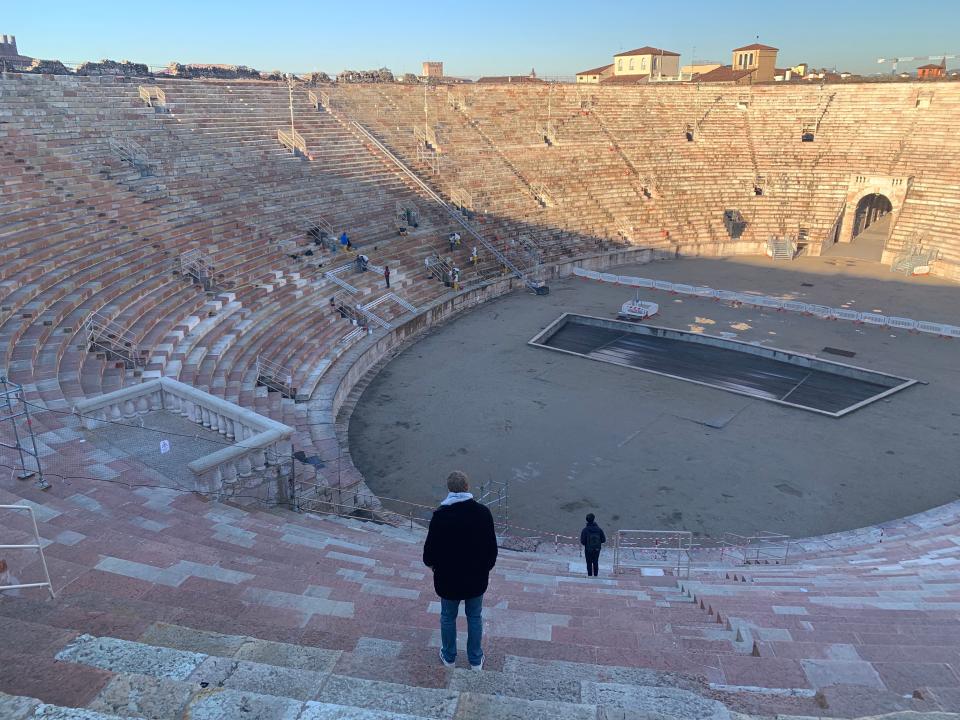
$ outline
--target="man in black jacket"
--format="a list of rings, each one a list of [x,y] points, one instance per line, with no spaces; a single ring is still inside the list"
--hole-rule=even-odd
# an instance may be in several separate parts
[[[586,525],[581,532],[580,541],[584,548],[588,576],[598,576],[598,563],[602,546],[606,541],[606,537],[602,529],[596,524],[594,514],[591,513],[586,516]]]
[[[486,506],[475,501],[468,491],[469,482],[465,472],[453,471],[447,479],[448,495],[433,514],[424,547],[423,561],[433,572],[435,590],[441,601],[441,642],[440,659],[446,667],[454,667],[457,649],[456,617],[462,600],[467,621],[467,656],[472,669],[481,671],[484,657],[481,645],[482,637],[482,597],[488,586],[488,576],[495,564],[497,556],[497,544],[492,514]]]

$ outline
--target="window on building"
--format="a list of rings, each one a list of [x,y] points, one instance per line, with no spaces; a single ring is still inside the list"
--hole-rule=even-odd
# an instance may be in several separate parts
[[[749,55],[749,59],[748,63],[751,67],[754,63],[754,53],[751,52]]]
[[[629,61],[629,70],[633,70],[634,68],[634,59],[631,57]]]
[[[618,58],[617,63],[617,69],[618,71],[622,71],[623,67],[623,60]]]
[[[652,61],[652,68],[653,70],[657,70],[659,66],[659,59],[658,57],[654,57]]]
[[[641,70],[646,70],[647,64],[647,59],[648,58],[644,57],[641,60]]]

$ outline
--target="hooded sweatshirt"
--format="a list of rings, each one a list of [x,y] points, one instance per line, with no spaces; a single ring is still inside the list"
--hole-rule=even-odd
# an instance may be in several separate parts
[[[433,514],[424,546],[423,563],[434,570],[434,588],[439,597],[451,600],[463,600],[480,596],[487,590],[488,576],[497,559],[497,544],[492,514],[486,506],[475,501],[470,493],[450,493]]]

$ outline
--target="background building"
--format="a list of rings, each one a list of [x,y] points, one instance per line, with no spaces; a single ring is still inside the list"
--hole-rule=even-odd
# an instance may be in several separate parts
[[[436,61],[424,61],[422,64],[422,76],[428,78],[443,78],[443,63]]]
[[[928,64],[917,67],[917,75],[918,79],[936,79],[946,77],[946,58],[942,59],[940,64]]]
[[[750,70],[750,82],[754,83],[761,82],[769,82],[774,80],[778,49],[757,43],[734,49],[732,67],[735,71]]]
[[[0,70],[4,67],[23,66],[30,65],[32,58],[18,54],[15,36],[3,34],[0,38]]]
[[[577,83],[598,84],[603,79],[613,74],[613,63],[587,70],[577,73],[576,78]]]
[[[648,46],[638,48],[614,55],[613,75],[617,77],[628,76],[679,76],[679,53]]]

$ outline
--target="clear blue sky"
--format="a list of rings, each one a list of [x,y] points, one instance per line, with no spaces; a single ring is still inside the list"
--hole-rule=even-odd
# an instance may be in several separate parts
[[[70,62],[106,58],[164,65],[171,61],[246,64],[262,70],[282,69],[290,71],[360,69],[386,66],[396,72],[418,71],[422,59],[442,60],[449,75],[516,74],[535,68],[540,75],[567,75],[608,62],[614,52],[648,44],[679,52],[687,63],[696,47],[696,58],[730,61],[730,49],[756,40],[780,48],[779,65],[806,61],[815,65],[866,73],[879,71],[875,57],[960,53],[960,4],[952,0],[875,0],[869,2],[809,0],[794,3],[772,0],[764,3],[710,2],[703,0],[655,4],[576,1],[524,2],[501,0],[470,2],[336,1],[224,2],[209,0],[180,0],[104,2],[88,1],[15,2],[8,0],[0,13],[0,33],[16,35],[21,54]]]

